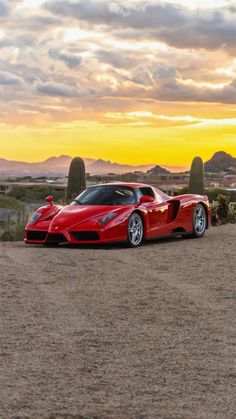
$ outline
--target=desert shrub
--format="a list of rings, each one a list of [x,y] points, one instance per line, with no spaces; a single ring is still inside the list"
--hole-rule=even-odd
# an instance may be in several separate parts
[[[214,201],[210,204],[211,216],[211,225],[214,226],[218,225],[219,224],[218,209],[219,203],[218,201]]]
[[[25,188],[21,187],[15,188],[10,192],[9,192],[8,196],[14,197],[19,200],[26,201],[38,201],[42,200],[47,196],[51,194],[51,188],[45,187],[37,187],[37,186],[33,188]]]
[[[187,186],[182,188],[178,191],[178,195],[188,194],[189,189]]]
[[[228,214],[228,221],[231,223],[236,223],[236,202],[231,202],[229,203]]]
[[[26,208],[24,208],[19,211],[18,212],[17,216],[17,220],[13,222],[14,221],[8,221],[2,228],[2,232],[0,235],[0,240],[3,241],[20,241],[24,239],[25,235],[25,227],[27,223],[28,219],[28,214],[25,209]]]
[[[218,196],[221,194],[229,196],[229,193],[225,190],[222,188],[216,188],[214,189],[207,189],[205,192],[208,197],[209,201],[212,202],[216,201]]]
[[[35,186],[32,188],[27,188],[21,187],[15,188],[10,192],[8,194],[9,197],[12,197],[16,199],[21,201],[28,202],[43,201],[47,195],[53,195],[55,201],[62,200],[66,199],[65,198],[65,192],[63,191],[54,191],[53,188],[54,187]]]
[[[63,202],[63,204],[66,200],[66,196],[65,191],[52,190],[52,194],[55,202],[59,203]]]
[[[4,196],[0,196],[0,208],[7,209],[20,210],[22,207],[22,203],[20,202],[14,197],[3,195]]]
[[[210,206],[211,212],[211,224],[214,226],[218,225],[225,224],[228,222],[232,223],[236,223],[236,202],[230,202],[230,197],[226,195],[220,194],[219,193],[216,200],[212,202]]]
[[[228,222],[228,218],[229,202],[230,199],[229,198],[227,195],[219,194],[217,198],[218,204],[219,202],[217,213],[218,211],[218,214],[219,220],[221,224],[224,224]]]

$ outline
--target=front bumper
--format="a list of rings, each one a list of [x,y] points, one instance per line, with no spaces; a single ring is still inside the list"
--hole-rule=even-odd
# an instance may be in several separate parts
[[[56,243],[83,244],[94,244],[114,242],[127,240],[127,223],[123,222],[116,226],[111,227],[101,226],[86,226],[82,225],[80,229],[62,230],[53,231],[49,230],[41,230],[39,225],[39,228],[26,227],[26,231],[25,244],[45,244]]]

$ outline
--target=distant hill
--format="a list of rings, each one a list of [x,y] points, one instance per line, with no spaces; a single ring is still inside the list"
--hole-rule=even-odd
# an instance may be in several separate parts
[[[150,176],[162,174],[168,174],[171,172],[166,169],[158,165],[156,165],[156,166],[147,171],[147,174],[151,175]]]
[[[62,155],[58,157],[53,156],[42,162],[36,162],[32,163],[17,161],[13,161],[1,158],[0,159],[0,177],[4,178],[17,176],[18,177],[30,176],[35,177],[45,176],[50,177],[62,177],[67,176],[72,157],[67,155]],[[130,172],[148,172],[149,175],[166,174],[173,172],[179,172],[187,169],[176,166],[164,166],[164,167],[152,164],[140,165],[135,166],[116,163],[99,159],[84,158],[87,173],[98,175],[105,175],[111,173],[118,174],[122,174]],[[215,173],[228,171],[231,168],[236,170],[236,159],[223,151],[215,153],[213,157],[205,163],[205,171]]]
[[[236,169],[236,158],[235,158],[228,154],[222,151],[218,151],[220,152],[215,153],[211,159],[206,162],[205,161],[204,169],[205,167],[205,172],[217,173],[229,171],[231,169]]]
[[[137,171],[144,172],[145,172],[154,166],[150,164],[148,165],[140,165],[136,166],[128,165],[124,165],[116,163],[113,163],[109,161],[105,161],[100,159],[98,160],[87,162],[86,158],[85,160],[87,173],[88,172],[92,174],[104,174],[111,173],[120,174]]]
[[[13,176],[67,176],[72,157],[66,155],[62,155],[58,157],[51,157],[42,162],[31,163],[16,161],[12,161],[0,158],[0,176],[4,177]],[[88,158],[84,158],[86,168],[86,172],[96,175],[108,174],[109,173],[120,174],[137,171],[145,172],[154,166],[151,164],[135,166],[129,165],[124,165],[103,160],[97,160]]]

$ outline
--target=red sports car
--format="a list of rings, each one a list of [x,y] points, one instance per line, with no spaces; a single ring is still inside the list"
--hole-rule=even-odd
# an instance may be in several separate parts
[[[190,235],[194,237],[202,237],[205,231],[209,226],[209,202],[207,196],[189,194],[171,197],[156,188],[146,184],[126,183],[108,183],[90,187],[82,192],[71,204],[63,207],[54,204],[52,195],[46,198],[49,204],[38,209],[31,217],[26,227],[25,243],[42,244],[57,244],[67,242],[71,244],[93,243],[103,243],[124,241],[133,247],[137,247],[145,240],[174,235]]]

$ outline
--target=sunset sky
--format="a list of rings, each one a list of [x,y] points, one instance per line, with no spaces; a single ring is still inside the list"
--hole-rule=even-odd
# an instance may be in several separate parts
[[[0,157],[15,160],[40,161],[52,156],[66,155],[105,159],[122,163],[139,164],[151,163],[188,167],[193,157],[199,155],[205,160],[209,159],[215,151],[223,150],[236,157],[236,10],[235,1],[219,0],[188,0],[166,1],[116,0],[112,1],[98,0],[10,0],[0,0]]]

